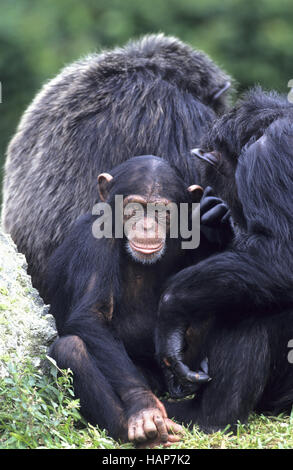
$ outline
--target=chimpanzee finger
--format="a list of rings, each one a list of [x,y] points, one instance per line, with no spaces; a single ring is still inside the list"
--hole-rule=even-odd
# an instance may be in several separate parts
[[[154,421],[155,423],[159,434],[162,442],[167,442],[168,440],[168,432],[167,427],[165,421],[162,417],[162,416],[158,414],[154,416]]]
[[[213,187],[207,186],[204,190],[202,197],[203,198],[210,196],[214,196],[215,194],[213,189],[211,188]]]
[[[167,443],[164,443],[163,447],[167,447],[181,440],[184,433],[183,427],[169,419],[165,420],[169,434],[168,435],[168,439]]]
[[[169,368],[164,367],[163,369],[166,381],[167,387],[167,389],[172,399],[173,398],[177,398],[175,399],[183,398],[186,396],[186,392],[183,390],[181,385],[177,380],[174,375],[171,369]]]
[[[181,437],[177,435],[175,435],[169,434],[168,439],[169,440],[165,443],[163,445],[164,448],[170,447],[171,445],[180,441],[181,439]]]
[[[201,384],[208,382],[210,379],[209,375],[202,371],[196,371],[198,372],[190,371],[186,374],[185,379],[188,382],[194,383]]]
[[[173,369],[174,373],[180,382],[183,386],[186,382],[197,383],[201,384],[204,383],[208,382],[210,379],[209,375],[202,371],[191,371],[187,365],[180,361],[177,361],[176,365],[173,365]]]
[[[192,395],[198,391],[205,382],[201,383],[197,382],[191,382],[183,380],[181,381],[184,383],[177,384],[175,388],[169,390],[170,396],[171,398],[176,399],[181,399],[186,397]]]
[[[171,435],[177,434],[182,435],[184,431],[182,426],[177,423],[173,421],[169,418],[168,417],[165,421],[167,428],[167,429],[169,433],[171,432],[172,433]],[[170,439],[170,434],[169,436]]]
[[[208,226],[211,226],[215,224],[219,224],[220,220],[222,222],[223,217],[225,216],[228,210],[226,205],[224,203],[220,203],[211,209],[206,212],[206,213],[202,215],[201,219],[201,223]]]
[[[128,438],[130,442],[134,441],[135,435],[135,425],[131,424],[130,426],[129,424],[128,431]]]
[[[181,439],[181,437],[177,435],[169,434],[168,441],[171,443],[179,442]]]
[[[200,366],[204,373],[205,372],[207,375],[208,373],[208,358],[206,357],[201,361]]]
[[[231,216],[231,211],[229,210],[227,210],[226,214],[222,217],[221,222],[221,223],[225,224],[228,223],[229,220]]]
[[[144,423],[143,419],[137,419],[135,423],[134,438],[135,441],[138,442],[145,442],[147,439],[144,428]]]
[[[205,197],[201,202],[200,205],[201,214],[203,214],[213,207],[219,204],[223,203],[223,200],[215,196]]]
[[[146,435],[149,439],[154,439],[157,435],[158,433],[156,425],[154,422],[153,417],[147,409],[143,414],[144,426],[144,431]]]
[[[181,399],[194,392],[192,391],[191,391],[185,387],[183,388],[182,384],[178,383],[174,383],[173,385],[168,387],[168,390],[171,398],[177,399]]]

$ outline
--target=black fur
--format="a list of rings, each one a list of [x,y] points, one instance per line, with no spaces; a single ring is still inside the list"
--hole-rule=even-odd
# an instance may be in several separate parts
[[[50,355],[55,358],[60,368],[69,368],[73,371],[75,394],[80,398],[82,414],[91,422],[107,429],[113,437],[127,440],[128,418],[138,411],[151,407],[157,407],[153,391],[161,392],[165,390],[163,375],[156,362],[154,340],[158,303],[164,284],[169,276],[188,265],[193,260],[190,250],[181,250],[181,239],[167,238],[167,248],[161,259],[150,265],[141,264],[133,259],[125,249],[125,239],[109,238],[95,239],[92,234],[92,226],[97,217],[88,214],[80,217],[61,245],[56,250],[50,259],[47,277],[50,312],[55,316],[59,337],[51,348]],[[192,196],[182,178],[164,159],[150,156],[132,158],[112,170],[107,201],[114,210],[115,195],[141,195],[147,197],[164,197],[177,204],[181,202],[192,203]]]
[[[91,209],[96,199],[96,178],[99,173],[109,170],[134,155],[153,154],[161,156],[177,167],[188,184],[196,183],[196,161],[190,158],[189,149],[198,144],[206,125],[227,108],[227,93],[218,94],[230,79],[204,54],[196,51],[175,38],[159,35],[147,36],[140,40],[109,52],[91,55],[67,67],[55,78],[47,83],[24,114],[17,131],[9,146],[5,170],[3,215],[4,227],[11,235],[19,250],[25,254],[34,286],[46,297],[46,291],[43,281],[48,259],[53,250],[62,242],[77,217]]]
[[[203,152],[199,156],[201,181],[204,186],[207,181],[230,206],[235,229],[235,237],[229,249],[175,275],[164,294],[160,306],[157,348],[160,360],[167,357],[172,364],[173,380],[186,385],[184,374],[178,374],[182,369],[182,354],[185,330],[190,323],[194,329],[201,331],[203,322],[209,321],[208,333],[198,340],[199,353],[194,368],[204,356],[209,358],[209,374],[212,379],[194,400],[189,401],[187,405],[170,405],[168,409],[177,419],[197,423],[206,431],[212,431],[236,424],[238,420],[245,421],[252,410],[280,412],[291,408],[293,401],[293,365],[288,362],[288,341],[293,338],[293,177],[293,107],[283,98],[274,93],[265,93],[258,88],[247,94],[235,109],[228,113],[216,123],[202,143]]]

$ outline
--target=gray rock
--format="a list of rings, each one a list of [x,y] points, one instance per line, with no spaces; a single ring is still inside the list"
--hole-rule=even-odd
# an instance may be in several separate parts
[[[30,358],[35,366],[40,367],[41,363],[41,358],[47,351],[48,347],[57,335],[55,325],[54,318],[48,313],[49,307],[44,304],[37,291],[32,286],[30,276],[26,273],[27,266],[25,257],[18,252],[10,236],[4,233],[0,229],[0,377],[7,375],[7,361],[19,361]]]

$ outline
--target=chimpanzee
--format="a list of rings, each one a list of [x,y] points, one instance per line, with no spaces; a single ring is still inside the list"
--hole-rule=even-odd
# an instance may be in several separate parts
[[[230,424],[234,429],[238,420],[245,421],[252,410],[278,412],[291,409],[293,402],[293,365],[288,362],[288,342],[293,336],[293,106],[284,98],[273,92],[267,93],[258,88],[247,93],[236,107],[217,121],[202,143],[202,149],[193,149],[193,156],[201,162],[200,179],[203,186],[207,180],[230,207],[236,236],[226,250],[174,275],[163,295],[160,305],[156,346],[159,360],[163,367],[171,395],[180,396],[196,390],[196,374],[192,371],[204,357],[208,358],[210,380],[193,399],[184,402],[166,405],[168,416],[176,418],[179,422],[196,423],[205,431],[209,432],[224,428]],[[186,331],[191,335],[193,331],[197,332],[196,343],[197,352],[188,365],[184,357]]]
[[[154,336],[159,298],[167,278],[190,263],[194,249],[183,249],[181,243],[185,237],[180,229],[178,236],[172,236],[170,212],[174,204],[178,207],[178,221],[182,224],[182,211],[180,203],[186,203],[188,210],[185,214],[188,226],[194,222],[194,212],[189,205],[201,196],[200,186],[192,185],[188,188],[178,172],[163,159],[155,156],[141,156],[132,158],[108,172],[98,176],[99,196],[99,212],[94,205],[93,214],[82,215],[50,258],[47,276],[50,311],[55,317],[59,336],[49,353],[61,368],[69,368],[73,371],[75,393],[80,398],[82,414],[91,422],[107,429],[112,437],[138,442],[158,436],[158,442],[177,440],[178,436],[167,435],[172,427],[176,432],[181,428],[168,419],[163,405],[154,394],[165,390],[164,377],[155,357]],[[153,206],[166,208],[166,229],[162,231],[162,211],[153,217],[145,210]],[[221,202],[204,213],[206,219],[214,221],[218,206],[222,212]],[[199,369],[197,379],[199,385],[210,379],[206,372]],[[121,227],[126,228],[127,222],[130,229],[120,232]],[[186,232],[186,238],[190,238],[190,233],[194,233],[191,226],[191,232]],[[117,202],[117,197],[123,195],[122,201]],[[225,237],[226,228],[223,223],[223,233]],[[142,209],[140,214],[137,208],[139,204]],[[133,220],[136,228],[131,230]]]
[[[199,140],[206,126],[228,107],[229,101],[226,91],[232,80],[204,54],[193,49],[175,38],[160,34],[148,36],[111,51],[91,55],[66,67],[60,74],[45,85],[24,114],[16,133],[9,146],[4,178],[3,211],[4,228],[10,233],[19,250],[25,254],[33,284],[40,292],[46,301],[46,289],[43,283],[48,258],[54,249],[61,243],[78,216],[90,210],[96,200],[96,175],[109,170],[134,155],[155,154],[166,159],[180,170],[187,185],[195,184],[197,162],[188,155],[191,148],[199,145]]]

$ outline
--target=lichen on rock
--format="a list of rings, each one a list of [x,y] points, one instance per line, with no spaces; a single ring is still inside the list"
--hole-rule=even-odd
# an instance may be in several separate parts
[[[26,273],[27,266],[25,256],[18,253],[15,245],[10,236],[6,234],[0,228],[0,377],[7,375],[7,361],[19,361],[29,358],[35,366],[39,367],[41,363],[41,358],[47,351],[48,347],[57,335],[53,317],[48,313],[49,307],[44,304],[37,291],[32,286],[30,276]]]

